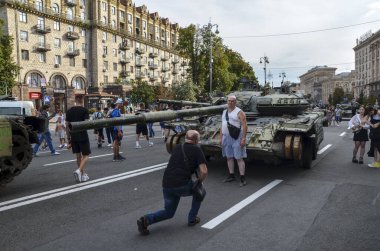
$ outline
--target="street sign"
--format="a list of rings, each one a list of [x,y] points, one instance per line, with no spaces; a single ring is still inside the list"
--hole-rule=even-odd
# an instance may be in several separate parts
[[[50,96],[44,96],[44,103],[50,103]]]

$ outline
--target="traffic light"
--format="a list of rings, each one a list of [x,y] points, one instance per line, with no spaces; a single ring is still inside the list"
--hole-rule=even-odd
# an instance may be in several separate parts
[[[41,92],[42,96],[46,96],[47,92],[46,91],[46,87],[45,86],[41,86]]]

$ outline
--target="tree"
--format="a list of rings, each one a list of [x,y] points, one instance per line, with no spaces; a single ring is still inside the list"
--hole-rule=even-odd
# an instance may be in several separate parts
[[[135,82],[132,82],[132,89],[130,94],[132,103],[136,104],[140,103],[144,103],[148,108],[149,103],[150,103],[154,101],[154,88],[145,81],[139,81]]]
[[[0,95],[3,95],[7,93],[11,93],[12,88],[16,85],[15,79],[18,74],[19,70],[19,66],[13,61],[12,52],[12,48],[13,38],[10,36],[4,35],[2,31],[3,22],[4,21],[0,20]]]
[[[329,94],[328,101],[331,106],[333,103],[333,98],[331,94]]]
[[[364,93],[362,90],[359,95],[358,102],[359,104],[363,105],[364,103]]]
[[[193,101],[197,101],[198,91],[199,93],[199,89],[189,78],[188,80],[181,82],[172,86],[172,90],[173,98],[176,100],[182,100]]]
[[[334,89],[333,96],[333,105],[335,105],[341,103],[342,100],[344,96],[344,92],[343,88],[339,87],[337,87]]]

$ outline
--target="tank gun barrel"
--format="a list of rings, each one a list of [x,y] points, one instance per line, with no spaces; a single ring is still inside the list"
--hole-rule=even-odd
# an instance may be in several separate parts
[[[227,105],[220,105],[216,106],[212,106],[173,111],[170,110],[157,112],[149,112],[131,116],[116,118],[108,119],[94,120],[79,122],[73,122],[69,124],[69,131],[74,132],[82,131],[90,129],[97,129],[115,126],[126,125],[138,123],[145,123],[152,122],[167,121],[172,120],[178,118],[194,116],[210,115],[214,115],[220,113],[227,108]]]
[[[166,104],[180,105],[181,107],[184,106],[203,106],[203,107],[207,106],[211,106],[211,104],[209,103],[194,102],[190,101],[172,100],[166,99],[157,99],[157,103]]]

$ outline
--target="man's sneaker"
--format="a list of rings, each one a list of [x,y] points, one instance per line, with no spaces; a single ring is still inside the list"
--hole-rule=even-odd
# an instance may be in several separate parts
[[[193,221],[189,222],[188,221],[188,226],[194,226],[200,222],[200,218],[198,217],[196,217]]]
[[[119,157],[117,157],[119,161],[122,161],[126,159],[126,158],[120,155],[117,156]]]
[[[141,148],[141,145],[135,145],[137,146],[134,148],[139,149]]]
[[[39,155],[39,153],[34,153],[33,155],[34,157],[38,157]]]
[[[138,231],[139,231],[141,235],[148,235],[149,233],[149,231],[147,227],[148,226],[147,221],[144,215],[143,217],[142,217],[138,220],[137,221]]]
[[[103,145],[98,143],[98,148],[101,148],[102,146]]]
[[[231,174],[222,182],[231,182],[236,180],[235,176],[232,174]]]
[[[64,146],[62,145],[57,146],[60,148],[61,148]]]
[[[81,178],[81,181],[84,182],[88,181],[90,179],[87,173],[84,173]]]
[[[112,161],[115,162],[121,161],[118,156],[114,156]]]
[[[73,172],[76,181],[79,182],[83,181],[82,180],[82,175],[80,170],[78,168],[75,172],[74,170],[74,174]]]
[[[247,183],[245,179],[241,179],[240,184],[239,183],[240,187],[241,187],[245,186]]]
[[[149,146],[153,146],[155,144],[153,142],[149,142]]]
[[[60,153],[56,151],[52,153],[50,154],[52,155],[60,155]]]
[[[111,147],[112,145],[113,144],[108,144],[107,147]]]

